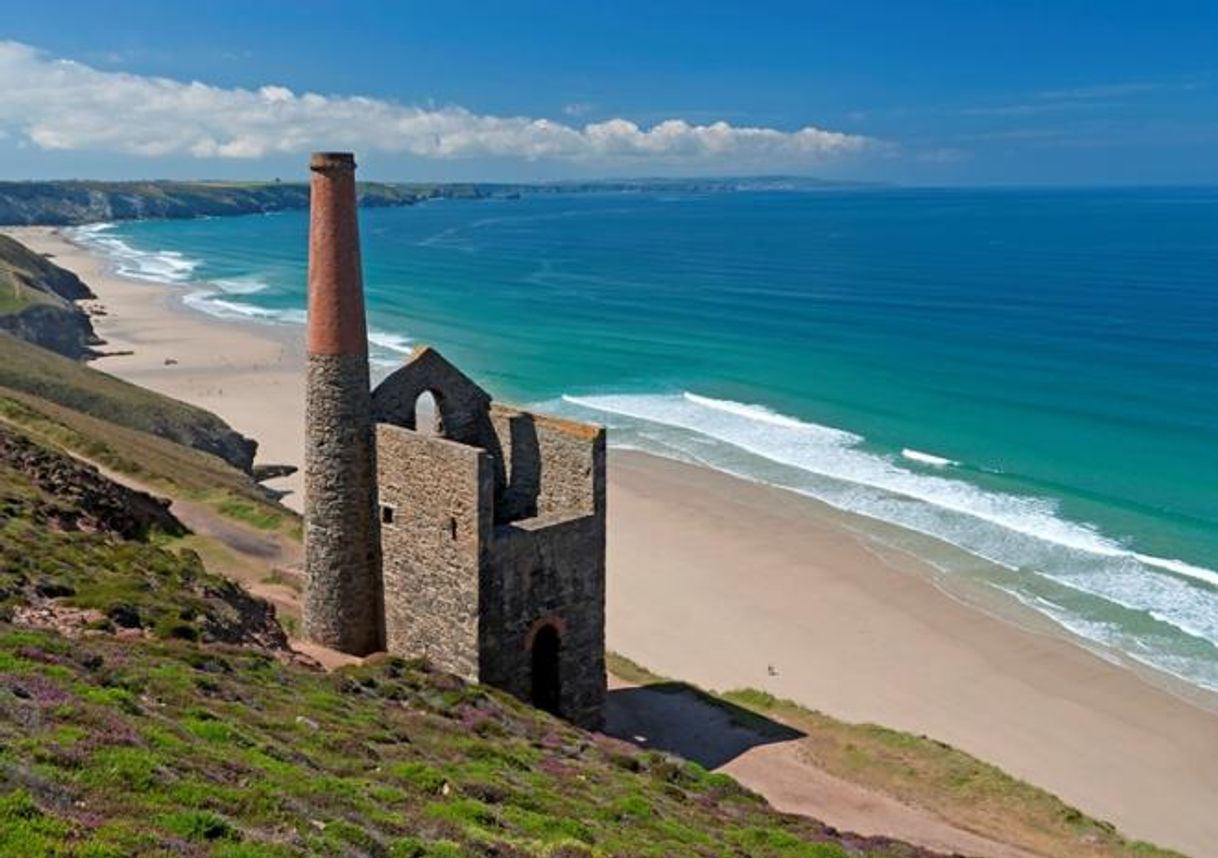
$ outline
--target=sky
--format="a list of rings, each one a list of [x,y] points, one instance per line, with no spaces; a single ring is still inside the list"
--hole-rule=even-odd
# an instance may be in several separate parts
[[[1218,184],[1218,0],[1054,0],[919,0],[688,2],[681,0],[417,2],[121,2],[55,0],[33,15],[28,0],[0,0],[0,85],[0,178],[305,178],[308,151],[354,149],[367,179],[523,181],[598,177],[789,174],[918,185]]]

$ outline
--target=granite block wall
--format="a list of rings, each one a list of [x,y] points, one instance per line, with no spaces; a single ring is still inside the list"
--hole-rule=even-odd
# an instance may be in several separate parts
[[[484,567],[491,540],[493,480],[489,458],[481,449],[433,437],[422,436],[396,426],[378,424],[377,435],[386,637],[387,650],[393,654],[428,657],[436,666],[472,681],[479,681],[480,570]]]

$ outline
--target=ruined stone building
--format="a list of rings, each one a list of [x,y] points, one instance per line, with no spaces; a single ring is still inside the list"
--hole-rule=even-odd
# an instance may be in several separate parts
[[[605,564],[605,435],[600,427],[530,413],[499,404],[434,349],[419,348],[406,363],[370,392],[352,157],[344,153],[313,156],[309,281],[308,374],[306,417],[306,635],[318,642],[357,656],[383,650],[395,655],[427,657],[436,667],[492,685],[581,725],[599,724],[605,693],[604,638]],[[433,411],[418,408],[429,393]]]

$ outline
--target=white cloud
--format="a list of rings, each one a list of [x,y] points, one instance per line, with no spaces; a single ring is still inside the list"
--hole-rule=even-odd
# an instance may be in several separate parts
[[[874,142],[866,137],[809,127],[789,132],[771,128],[734,126],[722,121],[703,125],[670,118],[647,129],[622,118],[577,126],[540,118],[479,115],[460,107],[424,108],[359,96],[324,96],[270,84],[253,90],[101,70],[72,61],[54,59],[28,45],[0,41],[0,129],[47,150],[93,150],[154,157],[185,154],[199,158],[250,158],[334,148],[401,153],[430,158],[499,157],[597,162],[624,161],[814,162],[867,149]]]

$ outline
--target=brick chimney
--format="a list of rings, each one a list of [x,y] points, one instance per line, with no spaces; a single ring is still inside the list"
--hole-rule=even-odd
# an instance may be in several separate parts
[[[311,176],[308,293],[305,488],[306,591],[304,609],[304,632],[314,642],[352,655],[364,655],[384,649],[380,534],[375,481],[375,450],[371,410],[367,339],[357,218],[354,156],[349,153],[315,153],[310,161]]]

